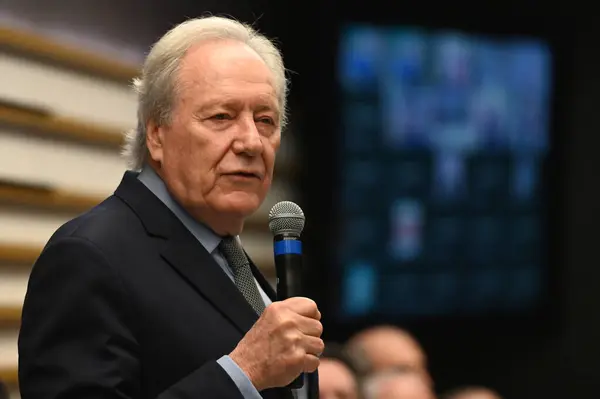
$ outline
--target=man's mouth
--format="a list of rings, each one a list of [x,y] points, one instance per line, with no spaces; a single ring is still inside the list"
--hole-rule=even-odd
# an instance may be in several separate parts
[[[252,178],[261,179],[261,176],[257,173],[252,172],[248,171],[235,171],[237,172],[226,173],[225,175],[241,177],[246,178]]]

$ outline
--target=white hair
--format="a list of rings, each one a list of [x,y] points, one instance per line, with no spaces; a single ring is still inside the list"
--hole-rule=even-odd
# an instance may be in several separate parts
[[[141,76],[133,80],[133,87],[138,96],[137,127],[126,134],[122,153],[132,170],[141,170],[148,156],[146,141],[146,125],[151,120],[162,125],[170,123],[172,109],[177,93],[177,78],[181,61],[189,49],[200,42],[221,39],[238,41],[247,45],[259,55],[273,74],[274,86],[281,111],[280,124],[282,131],[287,121],[286,109],[287,93],[287,81],[282,56],[274,43],[250,26],[229,18],[210,16],[187,20],[168,31],[159,41],[154,44],[144,63]]]

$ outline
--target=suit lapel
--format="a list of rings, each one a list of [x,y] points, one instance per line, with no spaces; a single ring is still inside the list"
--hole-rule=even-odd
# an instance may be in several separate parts
[[[247,302],[241,293],[212,257],[183,225],[182,231],[170,238],[168,243],[161,252],[164,259],[173,267],[203,296],[209,301],[243,333],[247,332],[257,320],[258,316]]]
[[[167,261],[177,272],[233,324],[243,334],[247,332],[257,320],[258,316],[247,302],[241,293],[212,257],[170,210],[137,179],[137,174],[128,171],[114,195],[121,199],[136,213],[144,225],[149,235],[161,237],[165,240],[160,252],[163,259]]]

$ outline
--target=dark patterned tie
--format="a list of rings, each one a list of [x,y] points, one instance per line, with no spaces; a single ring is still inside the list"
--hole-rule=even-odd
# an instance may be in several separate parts
[[[244,297],[256,312],[259,316],[264,311],[265,305],[254,279],[250,266],[249,261],[239,242],[236,237],[229,236],[222,239],[219,245],[219,249],[227,261],[233,272],[235,284]]]

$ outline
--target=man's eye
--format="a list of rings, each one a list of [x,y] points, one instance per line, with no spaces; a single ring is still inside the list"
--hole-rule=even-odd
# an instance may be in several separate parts
[[[275,124],[273,119],[269,117],[263,117],[258,119],[258,121],[261,123],[272,125],[274,125]]]
[[[220,113],[213,116],[212,115],[212,119],[219,120],[228,120],[232,118],[227,114],[225,113]]]

